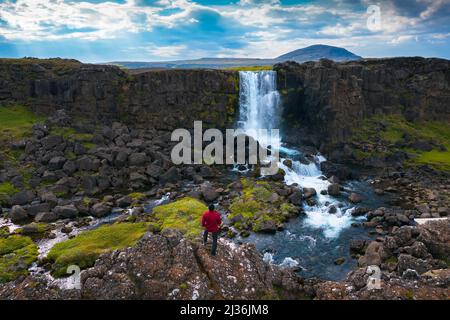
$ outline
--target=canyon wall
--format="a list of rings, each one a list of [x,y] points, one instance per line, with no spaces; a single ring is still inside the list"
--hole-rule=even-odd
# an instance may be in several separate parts
[[[369,59],[355,62],[337,63],[327,60],[298,64],[294,62],[288,62],[276,65],[274,69],[278,72],[278,88],[282,95],[284,118],[295,129],[290,131],[293,142],[305,137],[313,144],[317,145],[344,141],[351,136],[353,129],[361,124],[361,120],[376,114],[402,114],[408,121],[431,120],[450,120],[450,61],[441,59],[409,58],[393,58],[391,59]]]
[[[231,123],[237,110],[239,85],[237,72],[216,70],[153,70],[132,74],[113,66],[83,64],[75,60],[53,59],[46,60],[34,59],[0,59],[0,104],[17,103],[29,105],[36,113],[48,115],[59,109],[67,109],[73,116],[93,119],[108,123],[115,120],[140,125],[170,130],[182,127],[192,127],[194,120],[203,120],[206,126],[223,127]]]

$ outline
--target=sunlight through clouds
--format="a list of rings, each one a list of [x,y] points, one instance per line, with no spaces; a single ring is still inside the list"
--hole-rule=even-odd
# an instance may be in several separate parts
[[[199,58],[201,53],[207,56],[234,56],[271,58],[306,45],[321,44],[344,46],[362,56],[380,56],[380,47],[384,48],[385,54],[408,54],[407,43],[416,42],[414,55],[437,56],[449,57],[450,41],[448,35],[450,16],[450,1],[412,0],[407,3],[397,0],[377,1],[381,9],[381,24],[379,30],[372,31],[367,28],[368,15],[366,9],[374,2],[370,0],[310,0],[146,0],[96,1],[50,0],[43,1],[27,0],[11,1],[0,1],[0,55],[7,56],[36,54],[44,56],[51,54],[65,56],[68,51],[80,59],[91,60],[98,56],[97,50],[106,50],[104,59],[161,59],[174,57]],[[45,47],[51,45],[52,51],[46,51]]]

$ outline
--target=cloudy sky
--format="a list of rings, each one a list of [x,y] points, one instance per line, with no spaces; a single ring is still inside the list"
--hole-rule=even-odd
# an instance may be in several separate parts
[[[365,57],[406,56],[421,56],[450,58],[450,0],[240,0],[87,0],[83,1],[63,0],[0,0],[0,57],[61,57],[74,58],[87,62],[103,62],[117,60],[149,61],[207,57],[249,57],[272,58],[292,50],[314,44],[324,44],[340,46]]]

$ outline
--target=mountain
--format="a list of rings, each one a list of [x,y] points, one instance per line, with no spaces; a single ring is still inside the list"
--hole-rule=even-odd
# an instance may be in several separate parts
[[[238,67],[249,66],[271,66],[277,63],[288,61],[304,62],[309,61],[316,61],[320,59],[325,58],[339,62],[344,61],[359,60],[363,58],[343,48],[324,45],[314,45],[308,47],[292,51],[273,59],[243,58],[205,58],[189,60],[182,60],[155,62],[134,62],[128,61],[126,62],[120,61],[108,63],[109,64],[118,65],[128,69],[159,68],[163,69],[172,68],[214,68],[218,69]]]
[[[276,60],[283,61],[287,61],[289,60],[298,62],[315,61],[324,58],[336,61],[344,61],[359,60],[363,57],[358,56],[347,50],[343,48],[331,46],[323,45],[313,45],[308,47],[290,52],[280,56],[276,58]]]

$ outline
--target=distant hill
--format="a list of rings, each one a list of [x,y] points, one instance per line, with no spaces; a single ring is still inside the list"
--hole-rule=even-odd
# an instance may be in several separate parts
[[[343,48],[324,45],[314,45],[308,47],[296,50],[282,55],[276,58],[272,59],[244,58],[205,58],[189,60],[182,60],[155,62],[145,62],[119,61],[108,63],[109,64],[118,65],[127,69],[172,68],[215,68],[220,69],[247,66],[270,66],[280,62],[289,61],[303,62],[310,61],[316,61],[324,58],[340,62],[344,61],[359,60],[363,58]]]
[[[286,61],[290,60],[299,62],[314,61],[319,60],[323,58],[329,59],[335,61],[346,61],[359,60],[363,57],[354,54],[351,52],[343,48],[324,45],[314,45],[305,48],[296,50],[277,57],[276,60],[282,61]]]

